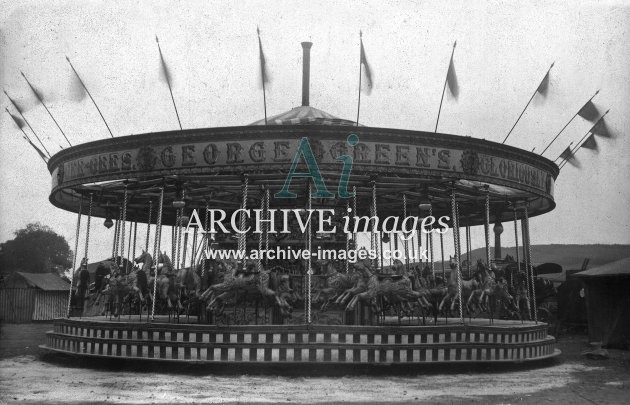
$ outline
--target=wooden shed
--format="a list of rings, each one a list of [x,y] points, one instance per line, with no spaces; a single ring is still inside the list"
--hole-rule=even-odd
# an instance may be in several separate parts
[[[0,322],[11,323],[26,323],[34,321],[45,321],[66,316],[69,285],[69,283],[53,273],[36,273],[14,272],[7,275],[0,286]]]
[[[574,274],[585,283],[586,302],[589,336],[590,342],[601,342],[606,347],[630,348],[630,257]]]

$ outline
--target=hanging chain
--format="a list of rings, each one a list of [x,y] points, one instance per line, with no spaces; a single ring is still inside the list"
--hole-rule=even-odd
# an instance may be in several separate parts
[[[407,235],[403,233],[405,237],[404,242],[405,258],[406,262],[406,270],[409,271],[410,269],[410,263],[408,240]],[[403,193],[403,222],[407,217],[407,195]]]
[[[376,258],[374,262],[374,266],[376,267],[378,266],[379,248],[379,237],[378,233],[374,228],[375,224],[373,221],[372,226],[373,226],[371,234],[372,238],[371,239],[371,246],[372,250],[376,252]],[[376,193],[376,182],[372,181],[372,207],[371,213],[373,217],[378,218],[377,208]]]
[[[137,230],[138,222],[136,221],[134,221],[134,226],[133,241],[132,254],[129,256],[133,258],[135,257],[136,250],[137,234]]]
[[[70,284],[68,300],[67,309],[67,318],[69,318],[71,313],[71,303],[73,283],[75,272],[76,262],[78,250],[78,245],[80,233],[80,228],[82,212],[83,198],[79,199],[79,209],[77,219],[76,231],[75,236],[75,248],[73,254],[72,268],[71,271]]]
[[[514,215],[514,227],[515,241],[516,257],[516,261],[517,267],[516,276],[518,277],[520,273],[520,262],[518,230],[518,217],[516,208],[515,206],[513,211]],[[511,285],[514,289],[515,286],[514,275],[510,276],[511,281]]]
[[[529,256],[527,250],[527,231],[526,220],[524,216],[521,219],[521,228],[523,247],[523,255],[525,263],[525,273],[527,294],[526,295],[526,301],[529,320],[533,319],[532,314],[532,307],[530,299],[530,293],[531,289],[529,271],[530,267],[529,262]],[[535,301],[533,305],[535,307]]]
[[[443,238],[443,234],[439,233],[440,242],[441,256],[442,276],[443,279],[446,284],[446,279],[445,260],[444,247]]]
[[[88,253],[89,243],[90,231],[91,219],[93,204],[93,193],[90,193],[89,204],[89,205],[86,228],[85,253],[84,257],[85,263],[86,267],[87,266],[88,260]]]
[[[124,265],[125,247],[125,242],[126,220],[127,213],[128,193],[128,189],[125,183],[123,198],[122,216],[121,217],[122,220],[121,225],[121,230],[120,253],[120,265]],[[125,271],[126,269],[126,263],[125,265]]]
[[[490,219],[490,198],[488,186],[486,186],[485,201],[485,219],[484,223],[486,256],[487,268],[489,271],[491,267],[490,242],[490,229],[489,225]]]
[[[526,237],[527,253],[528,259],[531,284],[533,309],[534,319],[536,323],[538,322],[537,311],[536,299],[535,282],[534,271],[532,262],[531,257],[530,229],[529,224],[528,209],[526,205],[524,209],[524,214],[526,229]]]
[[[467,253],[466,251],[467,269],[467,273],[469,280],[471,277],[471,255],[470,257],[471,251],[471,245],[470,230],[470,226],[466,226],[466,231],[465,229],[466,235],[466,247]]]
[[[268,185],[265,189],[265,218],[269,220],[271,219],[270,206],[270,191]],[[266,222],[265,229],[265,242],[264,246],[265,252],[265,266],[268,262],[269,240],[269,236],[270,224]]]
[[[122,211],[119,206],[118,208],[118,218],[116,221],[114,245],[112,257],[114,262],[118,265],[118,253],[120,238],[121,219],[122,215]]]
[[[266,229],[266,222],[263,222],[261,232],[258,237],[258,247],[257,266],[257,270],[260,272],[262,268],[262,260],[261,253],[263,246],[263,240]],[[261,194],[261,199],[260,206],[261,216],[266,220],[266,212],[265,207],[266,193],[264,189]]]
[[[460,220],[459,213],[459,202],[456,202],[455,207],[455,217],[457,221],[458,226],[455,228],[456,232],[458,250],[458,254],[461,259],[461,236],[459,224],[459,218]],[[461,272],[461,263],[459,263],[460,269]]]
[[[131,264],[131,259],[133,259],[134,258],[130,258],[131,250],[132,235],[133,229],[133,224],[134,223],[130,222],[129,231],[129,235],[127,245],[127,251],[126,258],[127,256],[127,261],[125,265],[125,274],[126,274],[131,270],[129,267]]]
[[[433,234],[432,223],[427,234],[429,248],[430,250],[430,267],[433,278],[435,282],[435,279],[436,275],[434,263],[434,251],[433,238]],[[433,217],[433,210],[432,205],[430,202],[429,209],[429,217]]]
[[[358,248],[356,229],[356,224],[355,219],[357,215],[357,197],[356,186],[353,186],[353,200],[352,205],[353,203],[352,210],[353,208],[352,215],[353,213],[352,222],[352,230],[353,230],[352,234],[353,244],[354,244],[353,249],[357,250]]]
[[[160,190],[160,196],[158,204],[158,210],[156,220],[156,226],[154,244],[154,261],[155,265],[154,278],[153,292],[152,309],[152,320],[156,319],[155,318],[155,304],[157,300],[157,296],[156,295],[157,291],[158,277],[159,253],[161,238],[161,227],[163,207],[164,193],[164,189],[163,186]]]
[[[188,246],[188,242],[189,234],[188,232],[184,232],[183,238],[182,253],[181,263],[179,265],[181,269],[185,268],[186,258],[187,258]]]
[[[451,207],[453,218],[453,229],[455,256],[455,269],[451,268],[451,272],[456,270],[457,280],[458,295],[459,303],[459,307],[460,319],[463,324],[464,320],[463,310],[462,289],[462,277],[460,267],[460,248],[459,227],[458,210],[456,198],[455,188],[453,186],[451,197]]]
[[[208,227],[209,227],[209,203],[210,202],[206,201],[205,209],[204,226],[205,234],[204,232],[205,244],[205,248],[208,249],[210,245],[210,235]],[[209,266],[208,260],[203,260],[203,264],[201,273],[201,277],[203,278],[207,269],[208,264]]]
[[[312,300],[312,273],[313,275],[312,266],[311,252],[312,248],[312,222],[308,221],[307,248],[309,253],[307,257],[307,320],[310,325],[312,318],[311,312]],[[312,189],[312,184],[309,179],[308,188],[308,198],[307,215],[311,212],[312,206],[312,199],[311,195]]]
[[[196,227],[195,230],[193,234],[192,243],[191,255],[190,268],[194,269],[197,253],[197,244],[198,230]]]
[[[246,223],[246,216],[244,211],[247,207],[248,189],[248,184],[249,180],[248,178],[248,174],[244,173],[242,180],[242,194],[241,209],[243,210],[240,214],[240,227],[241,231],[244,230]],[[245,231],[239,235],[238,243],[238,248],[242,253],[243,261],[242,265],[244,270],[246,267],[246,262],[245,257],[246,245],[247,241]]]
[[[422,251],[422,227],[420,226],[421,227],[416,227],[415,233],[416,231],[417,244],[417,248],[418,254],[417,259],[419,263],[420,270],[420,274],[422,274],[422,269],[423,271],[422,264],[423,266]]]
[[[349,262],[348,253],[350,249],[350,233],[345,233],[346,241],[345,240],[346,259],[344,264],[345,266],[345,273],[349,273]],[[350,206],[350,202],[349,199],[346,199],[346,215],[349,215]]]
[[[178,249],[177,247],[179,243],[178,238],[179,234],[178,229],[179,231],[179,224],[181,220],[181,209],[177,208],[176,211],[176,216],[174,225],[171,228],[172,239],[171,240],[171,256],[174,262],[177,263],[177,255]]]
[[[152,216],[153,202],[149,200],[149,209],[147,223],[146,239],[145,246],[145,252],[148,252],[149,250],[150,227],[151,226]]]

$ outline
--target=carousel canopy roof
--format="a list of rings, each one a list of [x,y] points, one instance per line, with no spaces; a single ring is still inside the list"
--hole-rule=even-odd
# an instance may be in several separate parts
[[[248,125],[250,126],[261,125],[306,125],[310,124],[319,125],[341,125],[354,126],[356,122],[336,117],[328,113],[310,106],[299,106],[280,114],[270,117],[268,117],[266,123],[264,118]]]

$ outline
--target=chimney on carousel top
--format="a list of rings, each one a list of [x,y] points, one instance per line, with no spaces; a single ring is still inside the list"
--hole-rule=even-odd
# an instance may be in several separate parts
[[[301,43],[303,50],[303,69],[302,92],[302,106],[309,106],[309,98],[310,76],[310,50],[312,46],[312,42],[303,42]]]

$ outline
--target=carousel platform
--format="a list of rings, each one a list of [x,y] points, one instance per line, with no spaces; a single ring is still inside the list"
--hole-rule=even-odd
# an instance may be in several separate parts
[[[242,325],[220,326],[191,323],[169,323],[167,317],[159,317],[151,323],[134,317],[111,321],[103,317],[56,319],[53,331],[47,332],[46,344],[40,347],[48,351],[83,357],[194,363],[257,363],[290,364],[313,363],[322,364],[372,364],[377,365],[447,363],[516,363],[542,360],[559,355],[560,351],[555,349],[555,338],[547,334],[547,325],[543,323],[497,320],[492,324],[486,319],[473,319],[463,324],[453,319],[438,319],[437,323],[424,326],[399,324],[378,326],[326,325]],[[188,321],[183,316],[180,321],[197,322],[191,317]]]

